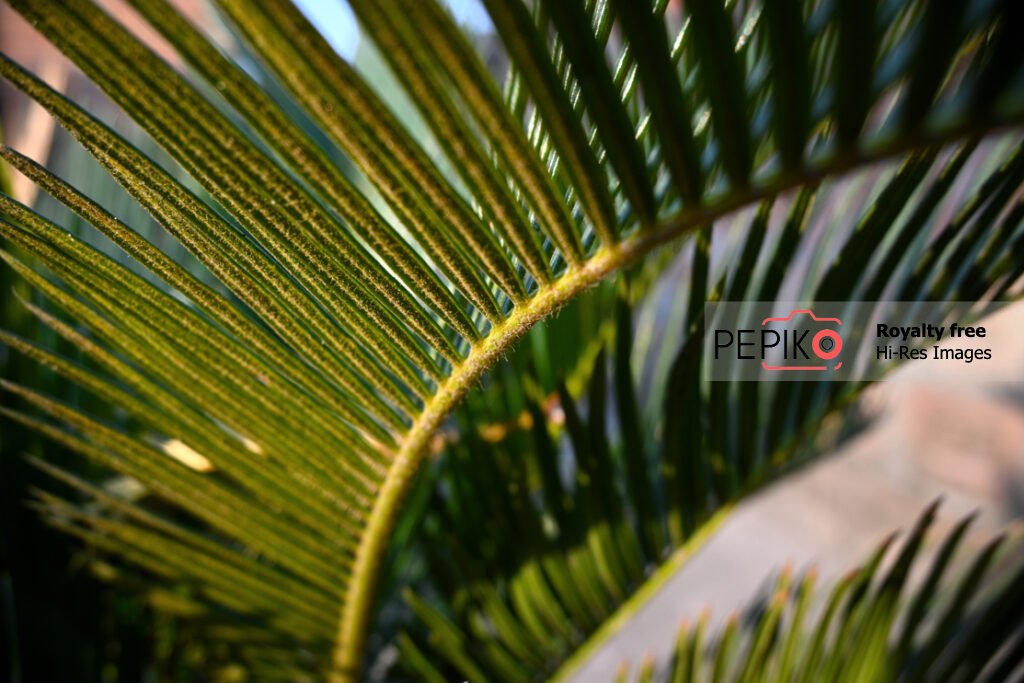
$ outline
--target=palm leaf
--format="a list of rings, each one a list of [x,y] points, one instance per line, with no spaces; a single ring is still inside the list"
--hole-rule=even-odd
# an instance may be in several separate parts
[[[96,365],[78,368],[25,340],[4,339],[124,409],[137,423],[130,427],[109,423],[25,387],[8,387],[53,420],[11,416],[115,471],[132,476],[175,511],[151,517],[149,500],[124,502],[125,521],[53,503],[56,523],[155,573],[196,583],[195,608],[268,629],[275,645],[254,645],[253,629],[211,625],[232,647],[223,660],[241,659],[267,681],[309,670],[337,681],[358,677],[391,534],[430,443],[456,404],[527,331],[580,293],[681,235],[698,229],[691,311],[705,299],[712,222],[734,210],[873,161],[906,155],[1017,123],[1024,112],[1014,3],[985,4],[944,25],[926,3],[761,5],[696,3],[674,37],[662,20],[664,2],[644,10],[576,0],[528,7],[517,0],[486,2],[515,70],[508,103],[448,13],[434,2],[354,3],[355,9],[458,174],[449,179],[354,68],[337,56],[298,10],[282,0],[217,3],[261,65],[288,90],[284,104],[158,0],[133,2],[194,69],[194,81],[173,69],[89,1],[12,0],[11,4],[71,59],[209,194],[194,193],[120,135],[4,57],[0,73],[44,106],[148,212],[219,280],[230,295],[209,287],[64,181],[8,149],[3,156],[164,281],[159,288],[86,245],[28,207],[3,197],[1,233],[47,271],[6,255],[10,267],[78,322],[78,327],[35,307],[39,319]],[[685,461],[662,473],[674,502],[668,535],[676,545],[694,532],[708,508],[695,494]],[[297,103],[359,170],[348,178],[286,112]],[[974,286],[987,285],[995,272],[1012,281],[1021,265],[993,247],[975,274]],[[600,569],[609,590],[636,569],[609,557]],[[214,580],[252,570],[258,564],[268,591]],[[670,395],[694,396],[688,359],[673,373]],[[573,427],[576,442],[601,444],[599,419]],[[157,559],[187,550],[195,566],[172,566]],[[608,48],[616,18],[628,43]],[[910,196],[901,185],[887,200],[893,207]],[[614,540],[605,529],[592,542],[605,550]],[[991,193],[1018,180],[1014,165]],[[843,262],[835,278],[853,278],[858,270]],[[695,439],[694,424],[671,443]],[[988,234],[984,225],[967,236],[980,240]]]
[[[676,652],[662,675],[656,675],[648,662],[634,676],[620,674],[619,681],[734,681],[771,680],[808,681],[822,680],[949,681],[953,680],[1002,681],[1020,665],[1013,648],[1019,647],[1019,627],[1006,616],[1020,605],[1024,583],[1019,558],[1014,559],[1012,550],[1019,550],[1019,538],[1007,545],[1005,537],[998,536],[976,551],[960,577],[949,577],[954,556],[973,517],[962,519],[943,540],[919,587],[907,587],[908,573],[924,562],[918,552],[934,519],[935,505],[924,512],[897,553],[888,538],[861,567],[849,573],[825,591],[812,571],[797,580],[787,571],[780,574],[771,598],[751,608],[745,618],[732,617],[723,631],[708,643],[702,621],[695,627],[684,624],[680,630]],[[921,621],[921,610],[929,604],[936,613],[935,623]],[[996,574],[995,587],[986,591],[979,581],[988,574]],[[883,571],[881,561],[888,556],[892,566]],[[816,618],[810,607],[816,603],[820,605]]]

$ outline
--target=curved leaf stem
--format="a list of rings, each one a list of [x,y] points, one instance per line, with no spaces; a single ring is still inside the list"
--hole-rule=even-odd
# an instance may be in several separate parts
[[[938,134],[899,138],[868,151],[840,153],[816,167],[779,175],[770,183],[732,192],[703,206],[685,210],[650,229],[635,233],[619,243],[603,247],[586,262],[568,269],[562,277],[516,308],[510,316],[472,349],[467,357],[439,387],[402,441],[376,499],[358,548],[343,606],[331,671],[328,675],[329,683],[355,683],[358,679],[378,585],[392,532],[431,438],[458,402],[505,353],[534,325],[555,312],[578,294],[659,247],[740,208],[798,186],[810,185],[832,176],[912,150],[951,142],[968,135],[996,133],[997,125],[975,122],[950,127]],[[1005,126],[1020,122],[1023,114],[999,123]]]

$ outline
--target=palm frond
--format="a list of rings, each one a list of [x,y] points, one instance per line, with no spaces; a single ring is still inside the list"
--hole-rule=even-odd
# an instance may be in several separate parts
[[[154,572],[195,581],[199,607],[268,627],[276,645],[253,649],[250,628],[240,628],[225,660],[255,658],[266,681],[310,670],[339,681],[358,677],[390,535],[430,443],[455,405],[526,331],[590,287],[677,237],[697,229],[694,282],[709,282],[711,223],[729,212],[802,186],[880,159],[898,155],[918,164],[925,149],[1019,123],[1024,112],[1016,3],[990,3],[939,16],[929,3],[695,3],[671,35],[663,1],[640,10],[622,3],[486,1],[513,66],[509,103],[445,9],[433,1],[355,2],[354,8],[458,173],[450,180],[354,67],[340,58],[297,9],[283,0],[217,2],[259,63],[288,90],[285,104],[159,0],[133,2],[194,70],[187,78],[88,0],[10,0],[13,5],[130,116],[208,195],[192,191],[117,133],[4,56],[0,73],[46,108],[149,213],[223,284],[229,296],[209,287],[73,187],[10,149],[3,156],[163,280],[160,288],[82,243],[30,208],[3,197],[0,233],[47,271],[5,255],[14,270],[79,323],[76,327],[36,307],[37,316],[96,366],[77,368],[24,340],[4,339],[130,413],[138,425],[123,429],[25,387],[7,387],[50,418],[11,416],[116,472],[129,475],[174,509],[152,517],[149,498],[117,506],[127,522],[54,504],[56,522]],[[674,544],[693,534],[707,505],[688,495],[685,460],[663,474],[674,501],[668,534]],[[347,177],[286,112],[297,103],[359,170]],[[975,287],[988,286],[995,271],[1012,281],[1021,264],[993,246],[973,273]],[[204,566],[234,577],[260,564],[269,594],[217,582]],[[886,203],[890,210],[916,186],[908,169]],[[669,390],[693,397],[686,360]],[[174,566],[158,559],[188,547],[195,566]],[[1014,165],[991,193],[1020,180]],[[844,260],[834,279],[850,279],[858,270]],[[706,298],[703,284],[691,293],[691,310]],[[688,432],[671,436],[675,448],[696,437]],[[964,231],[965,238],[984,240],[985,227]],[[610,42],[617,19],[626,42]],[[628,569],[608,565],[606,580]],[[999,235],[1016,240],[1016,223]]]
[[[898,551],[892,548],[892,537],[883,542],[862,565],[825,590],[813,571],[797,579],[787,570],[779,576],[772,596],[743,617],[734,615],[719,635],[709,638],[704,617],[694,625],[683,624],[674,655],[660,673],[648,661],[633,675],[621,671],[617,681],[653,682],[785,680],[790,681],[863,681],[1008,681],[1021,662],[1015,655],[1020,639],[1019,624],[1010,616],[1024,597],[1024,576],[1019,559],[1019,537],[1010,543],[1000,535],[974,552],[961,575],[952,578],[954,559],[973,516],[963,519],[944,538],[918,587],[909,587],[909,573],[923,563],[919,551],[934,520],[935,505],[924,512]],[[985,590],[982,578],[995,574],[995,587]],[[934,611],[934,619],[922,619],[925,608]]]

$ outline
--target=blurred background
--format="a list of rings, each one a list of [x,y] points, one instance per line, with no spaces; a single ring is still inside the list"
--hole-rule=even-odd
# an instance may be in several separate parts
[[[713,539],[575,675],[575,681],[590,681],[645,652],[664,655],[673,647],[677,622],[709,608],[719,621],[760,593],[771,574],[787,563],[801,570],[813,566],[828,578],[848,569],[884,535],[906,524],[929,502],[943,495],[940,531],[971,510],[981,511],[968,543],[976,547],[1024,515],[1024,343],[1000,343],[1024,338],[1024,310],[1019,303],[986,322],[993,344],[1016,352],[1000,354],[985,367],[985,378],[968,386],[908,367],[869,389],[855,409],[866,427],[851,435],[837,426],[821,438],[830,455],[742,503]],[[77,541],[43,525],[27,501],[34,486],[54,486],[22,456],[45,453],[47,461],[88,473],[90,466],[23,430],[0,423],[0,680],[90,682],[192,680],[178,623],[151,611],[128,592],[97,582],[87,570],[88,559]],[[85,192],[216,288],[217,284],[193,258],[163,232],[41,109],[0,81],[0,120],[4,142],[74,182]],[[97,115],[169,169],[175,165],[65,59],[5,4],[0,7],[0,49]],[[361,40],[353,17],[341,1],[303,0],[303,8],[342,56],[354,61],[415,131],[418,124],[372,47]],[[0,170],[4,190],[119,259],[119,252],[21,176],[5,168]],[[671,326],[677,287],[690,265],[685,250],[665,268],[644,306],[636,313],[636,327],[655,330]],[[0,326],[74,356],[59,339],[36,328],[18,299],[34,297],[4,269],[0,271]],[[76,402],[83,399],[74,387],[0,349],[0,375]],[[476,1],[448,0],[454,13],[474,35],[497,73],[505,69],[486,15]],[[203,0],[174,0],[181,11],[231,52],[232,38]],[[120,2],[103,0],[100,4],[143,37],[171,63],[180,66],[158,36]],[[675,345],[658,337],[652,350],[638,343],[638,355]],[[818,256],[810,253],[803,256],[808,267]],[[14,400],[5,392],[0,401],[7,406]],[[332,148],[337,164],[346,163]]]

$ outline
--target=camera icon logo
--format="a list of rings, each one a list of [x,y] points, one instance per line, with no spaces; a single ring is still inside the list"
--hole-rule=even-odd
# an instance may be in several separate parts
[[[782,359],[793,363],[770,363],[763,358],[761,364],[765,371],[835,371],[841,369],[842,360],[832,365],[828,364],[839,356],[843,347],[843,338],[835,327],[842,326],[841,319],[834,317],[819,317],[811,309],[794,309],[785,317],[766,317],[761,324],[763,328],[770,323],[792,323],[797,316],[807,315],[810,321],[803,329],[789,329],[788,325],[782,330],[763,330],[762,336],[774,335],[775,343],[763,345],[764,350],[775,349],[781,342]],[[805,350],[803,345],[811,331],[815,332],[810,342],[810,355]]]

